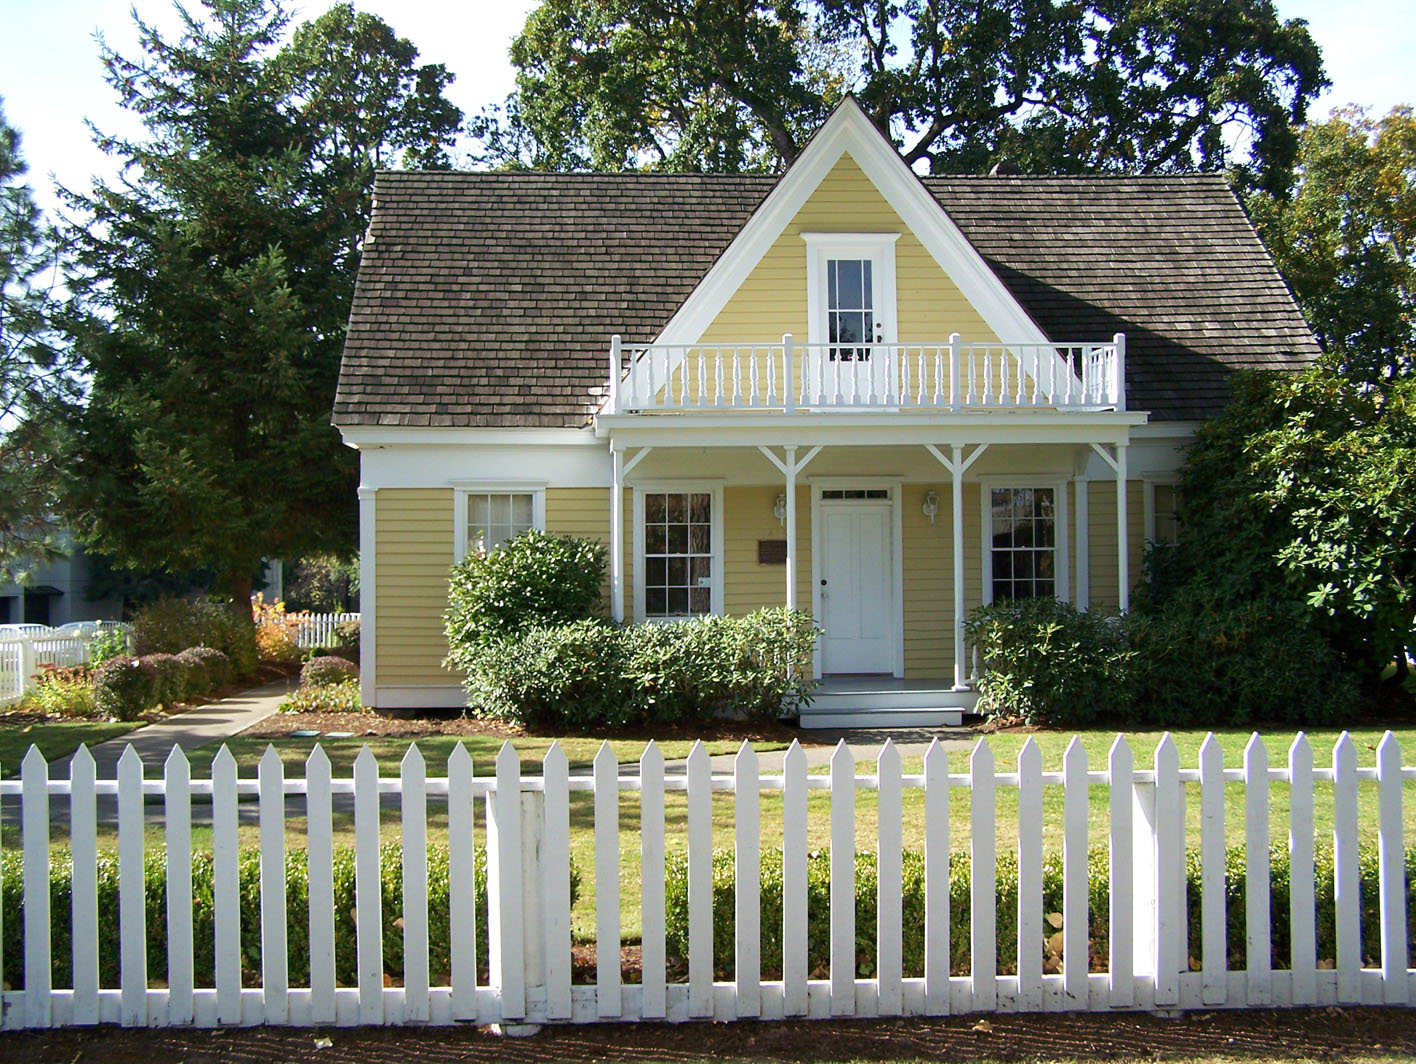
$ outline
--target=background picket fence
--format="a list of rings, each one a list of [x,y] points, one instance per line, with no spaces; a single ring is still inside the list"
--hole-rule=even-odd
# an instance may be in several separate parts
[[[296,625],[296,644],[303,649],[312,649],[327,648],[337,645],[336,628],[339,624],[350,621],[358,622],[361,616],[358,612],[348,613],[302,613],[293,615]]]
[[[1416,1004],[1416,972],[1408,968],[1402,781],[1416,777],[1389,733],[1377,747],[1375,767],[1359,767],[1356,746],[1344,733],[1324,767],[1300,734],[1276,767],[1256,735],[1238,767],[1228,767],[1211,737],[1194,768],[1183,768],[1168,734],[1141,767],[1121,736],[1098,769],[1074,739],[1061,772],[1043,772],[1040,748],[1029,738],[1012,769],[1000,772],[982,740],[959,773],[936,742],[918,775],[903,775],[898,751],[888,743],[863,775],[845,744],[835,750],[825,775],[810,775],[804,751],[793,743],[780,775],[762,775],[757,754],[744,743],[731,774],[715,774],[701,744],[672,772],[651,743],[632,772],[603,746],[589,775],[571,775],[563,749],[552,746],[538,776],[525,777],[509,743],[497,755],[493,775],[476,776],[465,747],[455,747],[444,776],[430,779],[418,748],[410,747],[397,778],[380,778],[374,756],[365,748],[347,778],[336,778],[322,749],[311,752],[304,778],[287,778],[275,750],[268,750],[254,778],[241,778],[227,749],[216,756],[210,780],[195,779],[177,748],[154,779],[131,747],[117,764],[116,779],[96,779],[93,758],[81,748],[60,780],[32,748],[15,780],[0,781],[0,800],[19,801],[23,860],[23,988],[3,993],[5,1028],[101,1023],[132,1025],[490,1023],[937,1015],[961,1012],[1202,1008],[1357,1003]],[[571,980],[570,794],[593,793],[596,974],[586,986]],[[734,979],[714,982],[712,954],[712,798],[715,791],[730,795],[736,869]],[[665,939],[666,792],[685,792],[689,954],[685,980],[668,978]],[[763,792],[780,793],[783,894],[781,979],[761,979],[759,867]],[[357,929],[355,986],[336,986],[331,809],[352,799]],[[875,979],[856,978],[855,876],[857,792],[874,791],[878,883]],[[829,792],[829,973],[807,969],[808,793]],[[191,838],[194,803],[211,803],[215,918],[213,986],[194,986]],[[1270,968],[1270,784],[1290,782],[1291,970]],[[51,987],[50,891],[51,815],[64,806],[70,816],[73,884],[72,988]],[[385,986],[380,881],[380,796],[397,795],[401,839],[403,986]],[[1226,971],[1224,788],[1236,783],[1244,789],[1247,970]],[[116,798],[120,985],[100,987],[96,881],[97,809]],[[260,986],[243,986],[238,899],[238,802],[256,800],[260,854]],[[430,985],[427,820],[429,801],[448,807],[450,901],[448,986]],[[167,981],[149,986],[144,920],[144,816],[148,800],[160,802],[165,836]],[[307,821],[300,842],[308,850],[310,986],[289,986],[286,901],[287,804]],[[1017,792],[1017,972],[997,973],[997,798],[1009,788]],[[1044,790],[1063,791],[1063,967],[1059,975],[1043,973]],[[969,791],[970,973],[950,973],[950,790]],[[638,804],[643,983],[621,982],[620,819],[630,803]],[[1320,966],[1315,925],[1314,781],[1331,783],[1335,888],[1335,967]],[[1381,929],[1377,967],[1364,967],[1360,945],[1358,793],[1376,788]],[[902,800],[913,787],[924,790],[924,926],[901,926]],[[1203,969],[1192,972],[1185,914],[1185,790],[1199,793]],[[1105,973],[1088,971],[1088,847],[1095,842],[1109,850],[1109,954]],[[487,956],[476,956],[473,836],[477,805],[484,805],[488,889]],[[924,936],[923,977],[901,975],[904,936]],[[1105,837],[1091,838],[1087,802],[1096,787],[1106,789]]]
[[[23,634],[19,633],[0,633],[0,706],[21,700],[33,688],[36,675],[44,665],[65,668],[88,664],[90,657],[90,642],[101,633],[116,629],[126,631],[128,626],[119,622],[100,622],[96,630],[88,634],[50,633]]]

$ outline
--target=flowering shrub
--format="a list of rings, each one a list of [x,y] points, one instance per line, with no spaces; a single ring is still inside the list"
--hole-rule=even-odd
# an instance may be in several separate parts
[[[336,683],[327,683],[310,686],[302,686],[285,698],[278,706],[279,712],[300,713],[359,713],[364,711],[360,695],[360,686],[357,677]]]
[[[299,659],[299,649],[297,639],[298,619],[296,615],[287,615],[284,603],[278,599],[266,604],[263,593],[258,593],[251,598],[257,651],[260,660],[267,662],[293,662]]]
[[[40,711],[49,716],[74,717],[92,716],[94,709],[94,699],[90,670],[84,666],[61,668],[46,664],[42,665],[35,689],[30,694],[27,701]]]

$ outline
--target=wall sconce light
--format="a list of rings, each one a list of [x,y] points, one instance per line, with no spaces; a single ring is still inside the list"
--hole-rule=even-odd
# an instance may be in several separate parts
[[[922,509],[924,514],[929,520],[932,526],[938,511],[938,497],[936,491],[930,490],[925,493]]]
[[[778,519],[779,523],[785,524],[786,504],[786,497],[785,493],[779,493],[775,498],[773,508],[773,515]]]

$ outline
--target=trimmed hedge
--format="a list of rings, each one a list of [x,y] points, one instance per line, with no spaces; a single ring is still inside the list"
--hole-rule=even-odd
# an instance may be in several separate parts
[[[22,853],[8,849],[0,853],[0,910],[3,914],[3,983],[13,989],[23,988]],[[356,986],[356,950],[354,856],[352,848],[334,850],[334,919],[336,980],[341,986]],[[309,985],[309,924],[307,868],[305,851],[289,851],[286,858],[287,922],[290,985]],[[51,853],[50,884],[52,980],[55,987],[72,986],[71,862],[67,851],[56,850]],[[449,971],[449,873],[446,847],[428,845],[429,972],[433,982],[446,984]],[[242,977],[245,987],[261,986],[259,850],[243,848],[238,859]],[[397,842],[381,846],[381,902],[384,972],[399,980],[403,976],[402,889],[402,852]],[[196,984],[202,987],[214,985],[214,925],[212,854],[199,851],[192,855],[193,934]],[[99,969],[100,987],[119,986],[118,862],[116,853],[105,851],[98,856]],[[167,971],[165,853],[157,849],[148,851],[145,860],[147,961],[149,979],[165,979]],[[486,980],[487,918],[485,850],[476,848],[474,884],[480,978]],[[572,905],[579,891],[578,870],[571,865]]]
[[[186,696],[189,680],[188,668],[175,655],[166,653],[144,655],[144,660],[154,669],[156,677],[155,694],[156,702],[169,706],[182,701]]]
[[[130,645],[134,654],[168,653],[175,654],[190,647],[203,646],[214,647],[226,655],[238,676],[248,676],[256,670],[258,659],[254,622],[248,613],[244,620],[233,609],[230,603],[208,598],[192,600],[168,597],[141,607],[135,614],[130,625]]]
[[[717,850],[712,858],[714,978],[732,979],[734,959],[734,864],[731,850]],[[924,857],[919,851],[903,853],[903,975],[922,977],[924,961]],[[761,866],[761,954],[763,978],[779,978],[782,949],[781,851],[763,851]],[[829,851],[810,854],[807,872],[808,918],[808,972],[829,966]],[[876,866],[874,854],[862,853],[856,856],[856,973],[858,978],[873,978],[876,964]],[[1017,974],[1017,854],[1004,850],[997,855],[997,962],[999,974]],[[949,891],[951,974],[970,973],[970,860],[964,852],[950,857]],[[1090,971],[1105,971],[1109,960],[1107,850],[1098,847],[1089,853],[1089,907]],[[1245,920],[1245,853],[1242,846],[1227,850],[1226,883],[1228,968],[1237,971],[1246,967]],[[680,854],[670,858],[666,876],[666,929],[669,960],[686,963],[688,934],[687,858]],[[1366,846],[1359,851],[1363,964],[1375,967],[1381,954],[1377,850]],[[1271,852],[1271,961],[1274,968],[1287,968],[1290,937],[1287,850],[1276,845]],[[1315,866],[1318,958],[1335,959],[1334,884],[1331,850],[1318,849]],[[1187,852],[1189,955],[1195,963],[1202,962],[1199,852]],[[1047,854],[1043,863],[1043,913],[1062,913],[1063,863],[1059,854]],[[1416,963],[1416,847],[1406,852],[1408,941],[1411,954],[1406,964]],[[1045,921],[1036,948],[1045,961],[1049,954],[1049,940],[1058,930]]]
[[[302,666],[300,676],[300,686],[307,687],[338,683],[359,676],[359,669],[352,661],[336,656],[313,657]]]
[[[125,655],[108,659],[93,671],[94,708],[97,713],[124,721],[133,720],[159,701],[157,669],[150,660]]]
[[[210,647],[192,647],[183,651],[175,657],[185,664],[188,670],[188,697],[201,697],[215,688],[229,684],[233,678],[233,670],[229,659],[220,651]]]

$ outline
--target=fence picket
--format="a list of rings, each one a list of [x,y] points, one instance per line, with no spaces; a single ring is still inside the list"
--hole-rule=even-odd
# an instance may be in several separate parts
[[[951,1011],[950,872],[949,784],[947,752],[935,737],[924,755],[925,803],[925,1013],[931,1015],[947,1015]]]
[[[1089,1004],[1088,976],[1089,964],[1089,865],[1088,842],[1089,788],[1087,753],[1078,737],[1073,736],[1065,752],[1063,765],[1064,787],[1063,951],[1064,988],[1069,1007],[1084,1010]]]
[[[359,1021],[364,1024],[380,1024],[384,1021],[380,837],[378,780],[378,764],[367,743],[356,757],[353,768],[355,843],[355,863],[356,963]]]
[[[1383,999],[1386,1004],[1406,1004],[1408,997],[1407,958],[1408,954],[1405,861],[1402,813],[1402,770],[1399,744],[1392,731],[1386,731],[1377,748],[1379,879],[1379,916],[1381,928]]]
[[[164,808],[166,839],[166,911],[168,978],[169,988],[167,1022],[174,1025],[191,1023],[194,1018],[194,962],[192,901],[190,765],[180,746],[174,744],[164,765]]]
[[[306,845],[308,880],[311,1015],[315,1024],[332,1024],[336,1019],[331,768],[328,755],[316,744],[306,760]]]
[[[855,761],[849,746],[841,739],[830,758],[830,881],[829,885],[830,925],[829,963],[831,992],[830,1009],[832,1015],[852,1015],[856,1009],[855,980],[856,957],[855,892]]]
[[[403,952],[405,1017],[413,1021],[426,1021],[429,1017],[429,965],[426,818],[426,764],[416,743],[411,743],[400,764],[400,780],[402,827],[402,886]]]
[[[525,959],[522,905],[523,891],[521,855],[521,787],[519,757],[509,742],[503,742],[495,761],[495,787],[487,797],[487,854],[489,970],[492,985],[499,992],[501,1020],[519,1020],[525,1016]]]
[[[686,762],[689,931],[688,1015],[692,1018],[712,1017],[713,1013],[712,983],[713,979],[711,789],[711,761],[701,741],[695,741]]]
[[[877,758],[877,957],[878,1011],[881,1016],[897,1016],[903,1012],[902,955],[902,905],[903,797],[900,754],[892,741],[887,738]]]
[[[449,878],[453,888],[449,893],[451,1006],[453,1020],[469,1021],[476,1019],[476,891],[469,886],[475,882],[473,763],[464,743],[458,742],[448,758],[448,794]]]
[[[666,1017],[665,868],[664,757],[656,743],[651,739],[640,758],[641,947],[642,991],[641,1018],[657,1019]],[[566,1010],[569,1016],[569,985],[567,976]],[[566,947],[569,948],[569,924],[566,920]],[[551,797],[547,790],[548,814]]]
[[[119,759],[117,767],[118,793],[119,925],[120,949],[120,1018],[123,1026],[142,1026],[147,1024],[147,953],[144,861],[143,764],[135,749],[129,744]]]
[[[608,742],[603,742],[593,762],[594,787],[595,908],[596,914],[596,975],[598,1014],[601,1018],[613,1018],[622,1015],[619,854],[619,813],[618,762]]]
[[[237,764],[229,749],[223,744],[212,763],[212,818],[214,941],[214,966],[217,1020],[223,1024],[238,1024],[241,1020],[241,976],[237,806]]]
[[[25,1011],[27,1026],[48,1028],[51,1018],[51,939],[49,865],[49,803],[47,790],[48,766],[37,746],[31,745],[21,763],[22,808],[21,815],[22,836]]]
[[[782,901],[782,965],[784,988],[784,1015],[789,1016],[805,1015],[808,1007],[807,904],[807,768],[805,752],[794,738],[784,758],[783,808]]]
[[[1033,737],[1029,735],[1018,754],[1019,793],[1018,816],[1018,854],[1017,943],[1018,1009],[1025,1011],[1039,1011],[1042,1006],[1042,970],[1043,948],[1042,921],[1042,772],[1041,751]]]
[[[1315,900],[1313,754],[1306,735],[1299,732],[1289,749],[1290,809],[1289,851],[1290,855],[1290,924],[1291,934],[1292,1004],[1311,1005],[1317,1002]]]
[[[1360,889],[1359,885],[1356,750],[1349,734],[1345,730],[1338,738],[1333,752],[1334,794],[1333,830],[1336,960],[1339,1004],[1353,1004],[1361,1002]]]
[[[1253,733],[1244,750],[1246,884],[1246,1000],[1249,1005],[1267,1005],[1272,1001],[1270,882],[1268,752],[1258,733]]]
[[[566,1020],[572,1016],[571,959],[568,759],[562,747],[554,740],[543,758],[542,770],[545,808],[545,822],[542,846],[542,877],[547,1019]],[[646,918],[644,943],[646,995],[649,981],[650,929]],[[663,953],[662,915],[659,924],[659,956]],[[662,912],[662,861],[661,857],[659,897]],[[661,987],[663,964],[661,958],[659,965]],[[645,892],[649,894],[651,887],[646,879]],[[660,817],[660,835],[662,839],[662,811]]]
[[[1213,733],[1208,733],[1199,750],[1200,791],[1201,923],[1202,1001],[1206,1004],[1223,1004],[1227,998],[1225,781],[1222,748]]]
[[[1157,1005],[1173,1005],[1179,1002],[1179,973],[1188,967],[1187,927],[1185,917],[1184,843],[1184,818],[1183,793],[1179,780],[1178,751],[1168,731],[1163,735],[1155,753],[1155,866],[1156,920],[1154,925],[1155,1001]]]
[[[734,759],[734,883],[735,948],[734,969],[737,1016],[754,1017],[761,1015],[760,900],[760,787],[758,757],[745,739]]]
[[[1133,865],[1133,819],[1134,765],[1133,753],[1123,736],[1118,735],[1111,746],[1108,756],[1109,849],[1108,859],[1109,936],[1109,999],[1112,1007],[1127,1007],[1134,1003],[1134,900],[1130,887]]]
[[[971,819],[970,909],[972,1005],[976,1011],[993,1011],[997,1003],[996,914],[996,874],[995,763],[993,754],[985,739],[979,739],[970,757]]]
[[[286,921],[284,782],[283,765],[273,745],[269,743],[258,765],[262,991],[265,1019],[268,1024],[284,1024],[288,1019],[288,959]]]
[[[93,1024],[99,1021],[99,989],[96,819],[95,762],[87,747],[81,744],[70,759],[70,822],[73,1022],[77,1024]],[[186,896],[190,904],[190,890]]]

